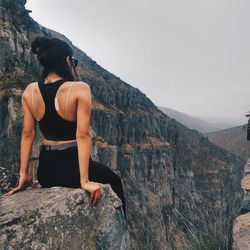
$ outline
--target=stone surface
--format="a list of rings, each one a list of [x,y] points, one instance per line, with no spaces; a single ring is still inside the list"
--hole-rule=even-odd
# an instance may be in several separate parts
[[[0,195],[4,194],[6,192],[12,187],[16,185],[18,180],[18,174],[12,172],[7,169],[0,167]]]
[[[249,250],[250,248],[250,212],[246,213],[237,217],[234,222],[233,231],[233,249],[236,250]]]
[[[244,211],[249,210],[250,212],[250,174],[249,170],[250,164],[250,159],[248,159],[245,165],[244,169],[244,173],[243,177],[241,181],[241,187],[243,195],[243,199],[241,207],[241,211]]]
[[[103,196],[96,206],[91,207],[89,201],[89,193],[82,189],[67,188],[63,187],[41,188],[32,188],[16,193],[9,197],[0,197],[0,249],[52,249],[73,250],[86,249],[90,250],[103,249],[124,250],[131,249],[129,236],[125,222],[121,201],[113,191],[109,184],[102,185]]]
[[[249,169],[250,159],[248,159],[245,165],[244,170],[244,176],[241,182],[241,186],[243,193],[243,200],[241,206],[241,215],[237,217],[234,221],[233,226],[233,249],[238,250],[245,250],[250,249],[250,176]]]

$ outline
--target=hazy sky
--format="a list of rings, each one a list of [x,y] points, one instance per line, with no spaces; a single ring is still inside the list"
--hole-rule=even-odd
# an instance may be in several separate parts
[[[64,34],[79,48],[103,67],[131,85],[138,88],[150,98],[156,105],[163,106],[203,118],[207,116],[216,117],[236,125],[247,123],[247,118],[243,116],[250,110],[250,14],[250,0],[244,0],[104,0],[73,0],[69,1],[57,0],[27,0],[26,9],[32,10],[31,16],[42,25]]]

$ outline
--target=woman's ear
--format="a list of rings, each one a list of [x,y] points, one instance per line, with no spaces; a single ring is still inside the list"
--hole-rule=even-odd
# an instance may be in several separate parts
[[[68,66],[71,67],[71,63],[70,58],[68,55],[66,59],[67,60]]]

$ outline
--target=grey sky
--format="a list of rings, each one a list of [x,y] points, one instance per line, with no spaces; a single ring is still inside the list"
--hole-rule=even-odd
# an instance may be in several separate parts
[[[124,1],[118,0],[73,0],[69,1],[57,0],[27,0],[26,8],[32,10],[31,16],[42,25],[64,34],[78,47],[103,67],[131,85],[138,88],[143,92],[157,105],[168,107],[197,117],[218,117],[222,120],[233,123],[234,125],[246,123],[248,119],[244,116],[250,109],[250,28],[250,0],[128,0]]]

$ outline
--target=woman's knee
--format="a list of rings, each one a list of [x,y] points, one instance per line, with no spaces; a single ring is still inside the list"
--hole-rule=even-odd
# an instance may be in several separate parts
[[[113,174],[112,178],[114,182],[119,183],[121,182],[121,179],[119,175],[114,172],[113,173]]]
[[[111,180],[111,185],[117,187],[117,188],[121,188],[122,190],[122,181],[119,175],[115,173],[113,173]]]

